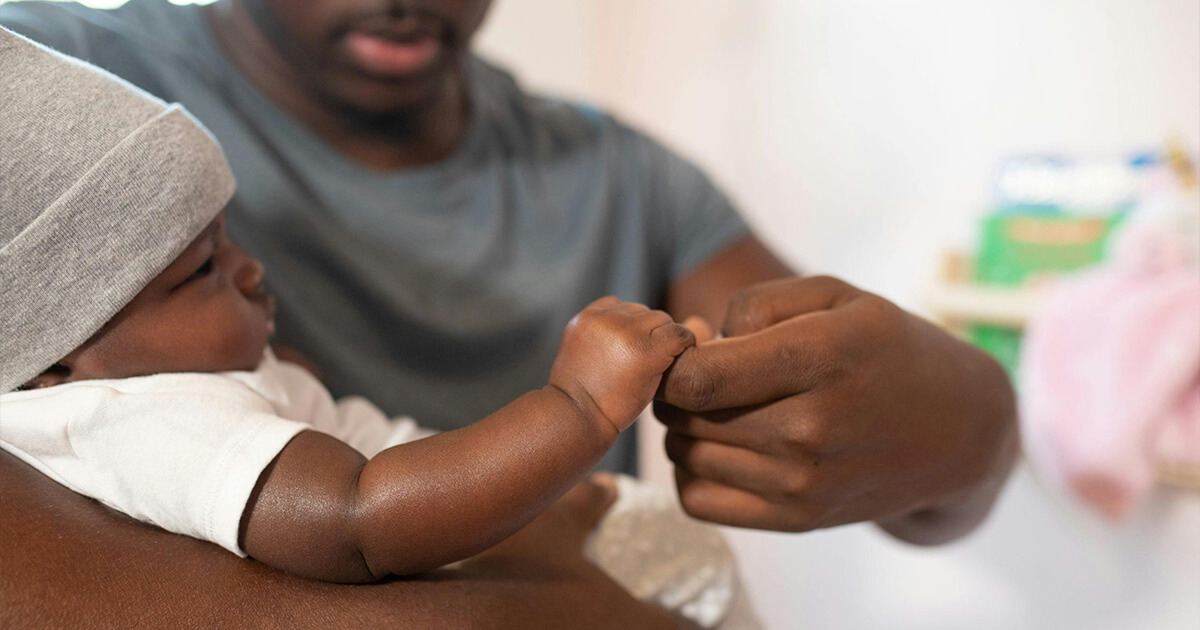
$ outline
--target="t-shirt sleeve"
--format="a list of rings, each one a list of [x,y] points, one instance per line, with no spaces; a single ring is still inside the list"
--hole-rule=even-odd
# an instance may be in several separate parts
[[[182,67],[186,44],[171,26],[172,13],[182,8],[164,2],[135,0],[116,9],[94,9],[72,2],[56,2],[36,1],[0,4],[0,25],[55,50],[91,63],[167,101],[175,101],[163,88],[163,72],[179,72]]]
[[[305,425],[275,416],[268,402],[241,384],[213,375],[190,374],[136,378],[162,380],[161,386],[151,390],[120,391],[110,386],[81,383],[3,396],[3,420],[0,424],[0,445],[63,485],[133,517],[174,532],[213,542],[239,555],[245,555],[238,544],[238,529],[249,497],[263,470]]]
[[[697,266],[723,251],[750,233],[749,227],[734,207],[728,196],[717,187],[707,175],[694,164],[641,133],[626,129],[626,143],[638,158],[632,162],[640,166],[638,175],[655,229],[660,231],[660,236],[654,241],[667,244],[669,254],[666,260],[668,283],[684,277]]]

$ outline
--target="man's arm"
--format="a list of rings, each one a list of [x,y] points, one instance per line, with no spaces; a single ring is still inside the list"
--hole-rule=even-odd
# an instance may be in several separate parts
[[[0,450],[0,627],[15,629],[60,627],[117,628],[144,627],[195,628],[236,627],[321,628],[402,626],[408,628],[525,628],[548,627],[597,628],[674,628],[676,623],[666,614],[636,600],[579,555],[574,560],[542,552],[564,528],[545,527],[529,532],[535,538],[523,547],[503,546],[508,553],[468,561],[457,570],[440,570],[419,578],[353,586],[311,581],[236,556],[215,545],[163,531],[125,517],[63,487]]]
[[[655,405],[659,418],[668,426],[667,452],[676,465],[683,506],[695,516],[733,525],[796,531],[872,519],[895,537],[918,544],[940,544],[968,533],[985,518],[1010,472],[1017,453],[1014,395],[1005,374],[990,357],[881,299],[829,278],[778,280],[790,274],[785,266],[752,236],[727,249],[670,288],[666,308],[678,318],[699,314],[721,323],[726,339],[687,351],[668,375],[664,387],[665,404]]]

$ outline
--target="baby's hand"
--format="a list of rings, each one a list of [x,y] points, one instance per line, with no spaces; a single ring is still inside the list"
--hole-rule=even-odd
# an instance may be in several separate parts
[[[694,334],[685,326],[675,323],[668,314],[634,303],[625,303],[614,297],[606,297],[592,303],[569,322],[564,332],[558,353],[550,374],[550,384],[564,391],[583,409],[595,411],[619,431],[628,428],[644,408],[651,402],[665,371],[679,354],[696,343]]]

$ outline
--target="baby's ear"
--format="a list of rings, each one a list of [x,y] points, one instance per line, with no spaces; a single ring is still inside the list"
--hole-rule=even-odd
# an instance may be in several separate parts
[[[70,381],[71,372],[70,368],[61,363],[56,363],[17,389],[28,390],[50,387]]]

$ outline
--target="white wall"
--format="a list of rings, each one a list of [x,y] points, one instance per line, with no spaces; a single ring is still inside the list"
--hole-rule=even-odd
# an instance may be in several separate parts
[[[834,273],[914,309],[943,249],[972,245],[976,219],[985,211],[993,165],[1010,153],[1045,151],[1101,155],[1155,147],[1174,132],[1190,147],[1200,146],[1200,0],[498,0],[478,48],[514,69],[527,85],[604,105],[700,162],[738,201],[761,235],[786,258],[806,270]],[[1114,529],[1047,492],[1023,471],[1014,480],[987,526],[964,542],[937,550],[910,549],[863,525],[798,536],[731,531],[760,610],[773,628],[1195,628],[1200,626],[1200,494],[1160,495],[1134,522]]]

